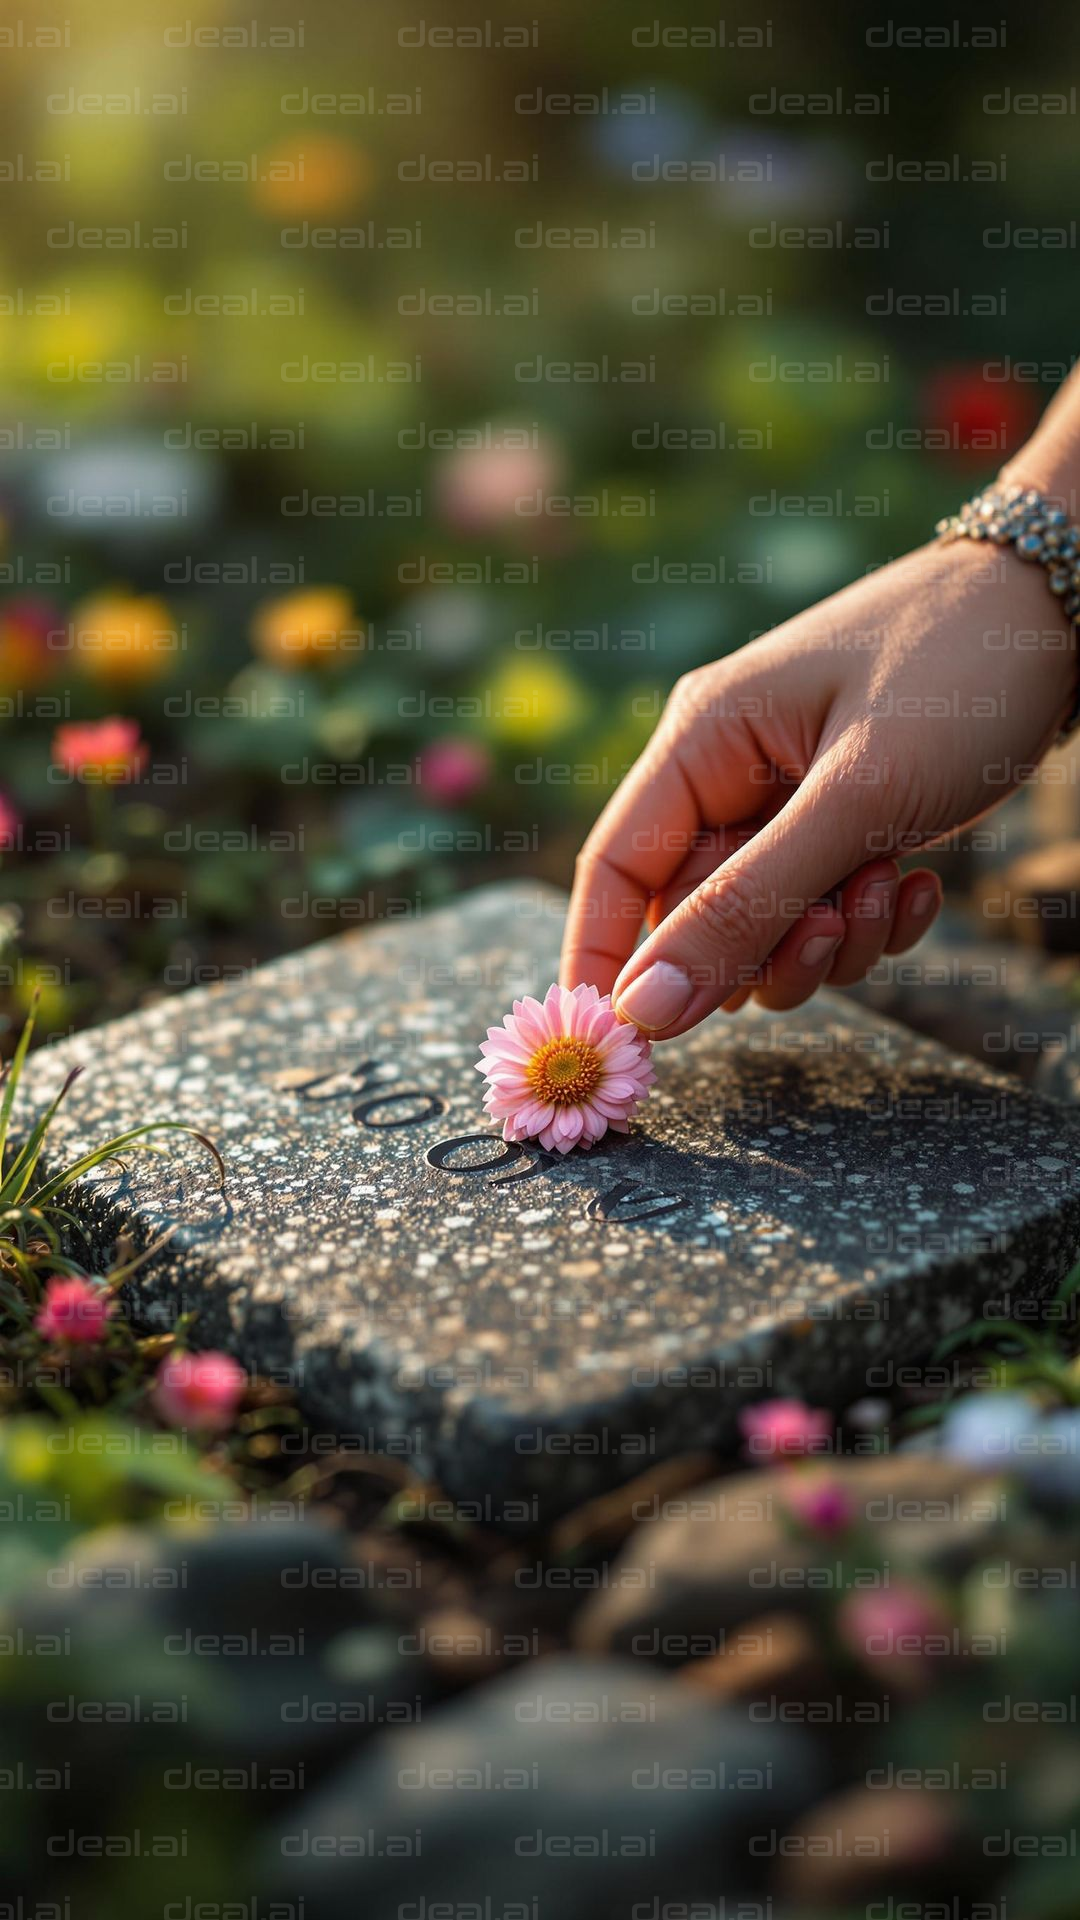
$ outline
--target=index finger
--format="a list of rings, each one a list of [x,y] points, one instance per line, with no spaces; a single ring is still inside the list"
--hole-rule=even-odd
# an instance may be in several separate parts
[[[693,835],[702,824],[697,799],[676,754],[669,748],[661,758],[648,747],[611,798],[587,839],[578,860],[563,940],[560,980],[564,986],[593,985],[606,995],[633,951],[650,898],[672,878],[686,856]]]

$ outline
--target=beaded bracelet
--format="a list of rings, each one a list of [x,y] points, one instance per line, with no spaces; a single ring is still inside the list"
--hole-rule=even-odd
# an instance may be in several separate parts
[[[963,505],[958,513],[937,521],[936,534],[944,541],[959,538],[990,542],[999,546],[1012,545],[1020,559],[1044,566],[1051,592],[1061,599],[1062,608],[1076,634],[1080,626],[1080,526],[1070,522],[1065,511],[1050,504],[1037,490],[1014,483],[1006,487],[992,486],[983,490]],[[1057,745],[1066,741],[1080,724],[1080,687],[1071,710],[1057,737]]]

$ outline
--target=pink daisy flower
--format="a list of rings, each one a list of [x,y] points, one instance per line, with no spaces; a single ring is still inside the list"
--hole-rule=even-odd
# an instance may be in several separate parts
[[[550,986],[542,1003],[532,996],[516,1001],[500,1027],[490,1027],[476,1068],[488,1081],[484,1104],[490,1117],[503,1123],[503,1137],[510,1142],[535,1137],[544,1148],[565,1154],[576,1145],[590,1147],[610,1128],[626,1134],[630,1117],[654,1080],[650,1044],[635,1027],[618,1019],[608,997],[589,985],[568,989]]]

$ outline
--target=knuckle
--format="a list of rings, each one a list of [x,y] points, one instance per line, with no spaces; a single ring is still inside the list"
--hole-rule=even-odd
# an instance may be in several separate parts
[[[868,726],[851,742],[838,770],[839,779],[851,795],[852,803],[868,830],[889,828],[888,836],[876,832],[866,848],[880,857],[897,844],[894,835],[906,835],[923,813],[928,800],[933,814],[935,803],[930,798],[923,763],[923,746],[909,733],[896,737],[881,726]]]
[[[673,687],[666,706],[664,718],[670,724],[681,726],[691,723],[708,710],[712,677],[711,670],[706,668],[695,668],[681,675]]]
[[[598,887],[609,875],[609,868],[601,850],[601,843],[590,836],[581,847],[574,862],[574,887],[594,893]]]
[[[692,696],[696,690],[700,689],[707,676],[708,669],[701,667],[695,667],[686,671],[679,676],[672,690],[672,699],[684,698]]]
[[[885,804],[889,789],[912,756],[914,741],[897,738],[885,723],[871,718],[851,729],[840,745],[834,761],[834,776],[839,783],[850,788],[862,804],[870,808]]]
[[[712,947],[726,954],[745,956],[753,951],[760,938],[761,918],[755,910],[756,904],[751,885],[739,875],[720,872],[704,882],[689,899],[688,908]]]

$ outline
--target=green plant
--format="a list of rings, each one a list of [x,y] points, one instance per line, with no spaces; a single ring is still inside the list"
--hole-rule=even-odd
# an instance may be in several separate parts
[[[68,1388],[74,1373],[98,1403],[109,1397],[102,1369],[112,1371],[122,1401],[140,1382],[145,1366],[132,1363],[160,1358],[162,1341],[139,1341],[124,1318],[111,1319],[104,1340],[87,1354],[69,1354],[59,1367],[35,1331],[34,1322],[47,1278],[86,1279],[113,1294],[161,1248],[167,1234],[136,1257],[121,1257],[106,1275],[94,1275],[63,1250],[65,1237],[87,1238],[81,1223],[60,1199],[77,1179],[127,1150],[160,1151],[150,1136],[177,1132],[195,1138],[215,1158],[224,1192],[225,1166],[217,1149],[207,1136],[184,1122],[166,1120],[145,1123],[119,1133],[42,1180],[37,1173],[53,1117],[82,1069],[71,1069],[59,1091],[19,1144],[11,1140],[13,1108],[35,1025],[36,995],[13,1057],[0,1080],[0,1337],[16,1367],[14,1379],[33,1386],[34,1395],[59,1415],[68,1416],[77,1404]]]
[[[1038,1331],[1005,1319],[976,1318],[943,1338],[933,1352],[934,1365],[970,1348],[970,1366],[983,1374],[982,1386],[998,1391],[1015,1392],[1029,1389],[1056,1404],[1067,1407],[1080,1406],[1080,1358],[1075,1351],[1075,1323],[1063,1322],[1060,1317]],[[903,1432],[937,1426],[957,1400],[956,1391],[919,1407],[906,1410],[901,1417]],[[1050,1301],[1051,1310],[1061,1315],[1080,1290],[1080,1261],[1063,1278]]]

